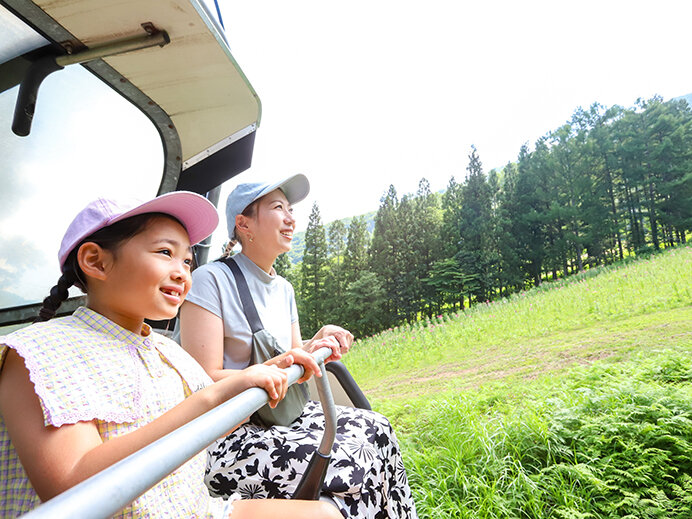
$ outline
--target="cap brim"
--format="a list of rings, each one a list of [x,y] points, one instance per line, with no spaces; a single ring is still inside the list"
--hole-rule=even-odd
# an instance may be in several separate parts
[[[310,185],[306,176],[302,174],[296,174],[289,178],[276,183],[262,190],[262,192],[254,199],[257,199],[277,189],[281,189],[290,204],[294,204],[299,202],[306,198],[310,190]]]
[[[191,245],[198,243],[211,235],[218,225],[219,219],[216,209],[210,201],[196,193],[185,191],[174,191],[157,197],[113,219],[109,224],[134,216],[147,213],[158,212],[170,215],[180,221],[187,231]]]

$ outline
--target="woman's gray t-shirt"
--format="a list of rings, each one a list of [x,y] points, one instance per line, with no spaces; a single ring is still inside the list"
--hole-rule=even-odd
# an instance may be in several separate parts
[[[243,369],[249,365],[251,348],[252,332],[244,313],[233,274],[224,262],[214,261],[199,267],[192,274],[192,287],[185,300],[203,308],[221,318],[224,325],[224,356],[223,367],[229,369]],[[291,349],[292,341],[292,323],[297,322],[298,317],[293,286],[282,277],[275,274],[269,275],[240,252],[233,257],[245,278],[261,321],[265,329],[275,337],[279,345],[286,350]]]

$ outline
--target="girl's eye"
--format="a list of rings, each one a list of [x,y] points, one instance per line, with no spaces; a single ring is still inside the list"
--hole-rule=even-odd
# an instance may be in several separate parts
[[[168,256],[172,256],[172,254],[170,250],[168,249],[164,249],[157,251],[161,254],[163,254]]]
[[[189,258],[184,260],[185,264],[190,267],[192,266],[193,262],[192,258]]]

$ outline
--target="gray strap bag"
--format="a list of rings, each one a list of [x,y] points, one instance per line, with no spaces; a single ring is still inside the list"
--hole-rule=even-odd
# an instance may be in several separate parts
[[[258,314],[249,290],[246,280],[236,262],[231,257],[221,259],[229,267],[235,278],[244,312],[252,332],[251,358],[250,363],[255,364],[262,363],[284,352],[282,351],[276,340],[263,326]],[[289,387],[285,398],[273,409],[267,404],[251,416],[250,422],[254,424],[269,427],[275,425],[288,426],[301,415],[308,399],[308,391],[304,384],[294,384]]]

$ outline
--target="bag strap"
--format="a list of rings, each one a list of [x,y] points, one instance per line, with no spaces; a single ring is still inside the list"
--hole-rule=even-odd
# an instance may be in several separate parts
[[[242,306],[247,320],[251,328],[253,334],[265,328],[260,319],[245,278],[235,260],[230,257],[219,259],[228,266],[235,278],[241,301]]]

